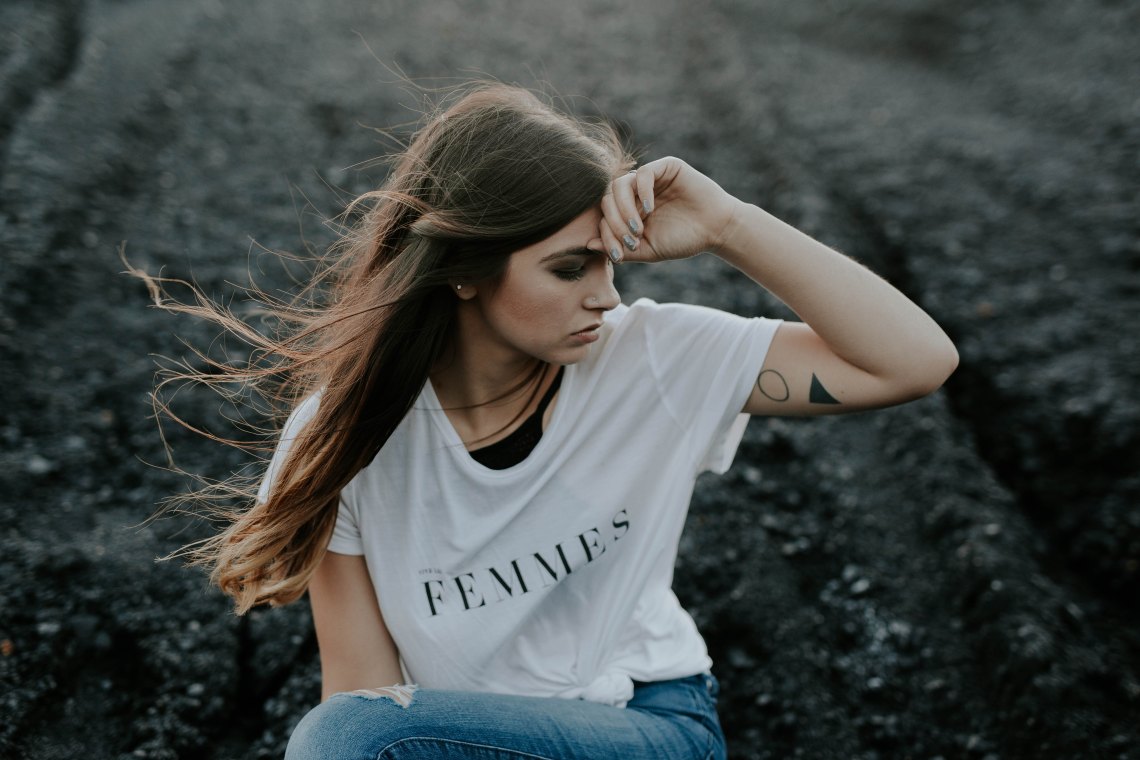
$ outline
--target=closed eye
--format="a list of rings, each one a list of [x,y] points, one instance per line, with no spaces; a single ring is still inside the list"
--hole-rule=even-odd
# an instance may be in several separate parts
[[[554,270],[554,274],[561,279],[568,281],[576,281],[582,279],[585,273],[585,268],[577,268],[575,269],[564,269]]]

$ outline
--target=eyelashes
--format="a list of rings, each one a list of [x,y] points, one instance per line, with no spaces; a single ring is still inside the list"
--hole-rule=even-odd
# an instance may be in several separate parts
[[[607,269],[612,270],[613,263],[608,256],[596,254],[598,253],[591,250],[587,252],[592,255],[586,258],[582,265],[574,268],[564,267],[551,270],[554,275],[562,280],[571,282],[581,280],[587,273],[590,267],[598,265],[598,262],[602,262]]]

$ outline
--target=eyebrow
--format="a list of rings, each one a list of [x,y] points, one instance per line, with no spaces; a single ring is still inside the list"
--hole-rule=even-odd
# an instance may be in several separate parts
[[[591,256],[598,255],[600,252],[581,246],[573,247],[551,253],[543,257],[539,262],[543,264],[556,259],[562,258],[566,258],[574,256]]]

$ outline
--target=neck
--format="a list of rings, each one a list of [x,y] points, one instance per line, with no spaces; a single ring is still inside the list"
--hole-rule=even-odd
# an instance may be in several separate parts
[[[443,407],[450,410],[461,410],[466,414],[482,408],[496,417],[505,412],[517,412],[517,407],[528,402],[534,383],[526,383],[519,387],[531,375],[541,380],[545,375],[537,372],[541,361],[495,339],[484,321],[466,302],[459,306],[452,338],[430,375],[434,390]]]

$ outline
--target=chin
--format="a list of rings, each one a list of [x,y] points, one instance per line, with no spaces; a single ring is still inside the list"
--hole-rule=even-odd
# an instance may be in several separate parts
[[[550,364],[557,365],[571,365],[581,362],[590,355],[590,346],[581,346],[581,347],[554,352],[540,358]]]

